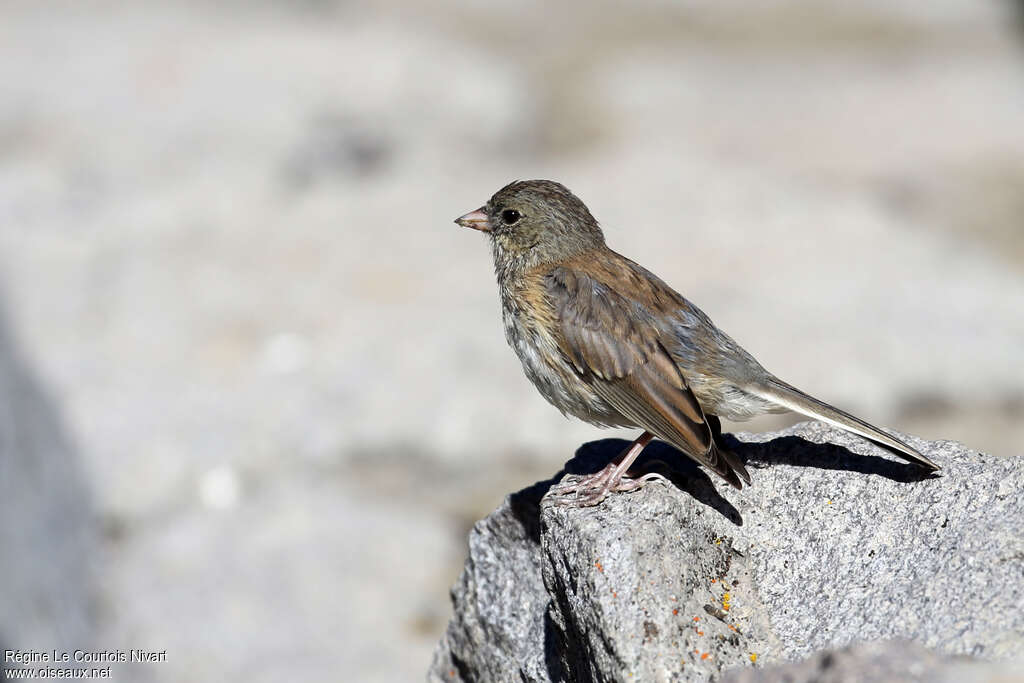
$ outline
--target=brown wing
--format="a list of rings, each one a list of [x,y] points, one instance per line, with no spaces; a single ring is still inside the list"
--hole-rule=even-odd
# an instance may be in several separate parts
[[[559,267],[547,277],[547,289],[554,306],[564,341],[563,351],[598,394],[634,423],[669,442],[740,489],[740,477],[750,484],[749,476],[739,459],[716,446],[712,431],[696,398],[660,340],[660,333],[653,316],[648,309],[593,278],[572,268]]]

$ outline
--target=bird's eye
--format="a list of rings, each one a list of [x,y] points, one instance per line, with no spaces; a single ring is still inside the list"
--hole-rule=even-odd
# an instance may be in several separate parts
[[[520,220],[521,216],[520,212],[513,209],[506,209],[501,212],[501,217],[504,223],[508,225],[512,225]]]

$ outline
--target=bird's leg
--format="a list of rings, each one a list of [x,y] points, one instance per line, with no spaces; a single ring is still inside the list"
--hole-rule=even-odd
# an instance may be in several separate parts
[[[556,505],[565,506],[581,507],[597,505],[612,491],[621,492],[637,490],[650,481],[665,478],[655,473],[649,473],[635,479],[625,476],[629,468],[654,436],[645,430],[632,444],[600,471],[590,475],[569,478],[564,482],[550,488],[549,493],[554,499]]]

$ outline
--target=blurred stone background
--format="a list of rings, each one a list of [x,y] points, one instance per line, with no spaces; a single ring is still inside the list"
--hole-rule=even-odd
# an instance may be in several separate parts
[[[448,589],[463,563],[465,530],[509,492],[555,472],[582,442],[615,434],[564,420],[533,391],[504,342],[487,241],[451,222],[514,178],[549,177],[563,181],[587,202],[617,249],[661,274],[784,379],[877,423],[1003,455],[1024,453],[1024,16],[1009,1],[849,2],[800,0],[712,3],[379,2],[55,2],[12,0],[0,6],[0,282],[5,300],[0,466],[0,599],[0,632],[0,646],[167,649],[166,664],[115,667],[115,679],[132,681],[419,680],[449,614]],[[788,423],[776,418],[730,429],[768,429]]]

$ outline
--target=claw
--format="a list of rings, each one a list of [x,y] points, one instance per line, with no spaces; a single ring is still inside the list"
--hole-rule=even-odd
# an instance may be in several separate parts
[[[550,488],[548,495],[552,496],[556,505],[561,506],[586,507],[596,505],[605,499],[611,491],[632,491],[643,487],[647,482],[666,478],[655,473],[647,474],[636,479],[626,476],[629,467],[653,438],[652,434],[646,431],[622,453],[599,472],[587,476],[569,475],[559,484]]]
[[[629,492],[639,490],[652,481],[669,481],[659,473],[650,473],[634,478],[620,474],[618,478],[613,477],[618,466],[613,462],[597,473],[587,476],[570,475],[564,478],[562,482],[552,487],[548,493],[556,506],[575,507],[587,507],[599,504],[612,492]]]

